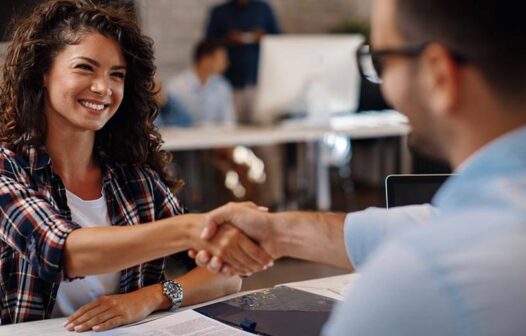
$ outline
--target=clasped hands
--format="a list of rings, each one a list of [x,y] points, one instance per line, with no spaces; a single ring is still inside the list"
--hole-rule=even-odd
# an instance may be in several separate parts
[[[200,245],[189,251],[189,256],[195,259],[198,266],[205,267],[210,271],[216,273],[222,273],[229,276],[236,275],[247,276],[266,269],[273,265],[273,260],[280,257],[277,251],[273,237],[273,231],[270,222],[270,215],[266,208],[260,207],[250,202],[243,203],[229,203],[204,215],[203,229],[200,235]]]

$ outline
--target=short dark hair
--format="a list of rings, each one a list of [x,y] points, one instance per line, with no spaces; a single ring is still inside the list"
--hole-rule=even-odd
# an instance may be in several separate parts
[[[396,18],[397,24],[403,36],[412,41],[425,42],[436,42],[442,44],[465,59],[467,63],[476,66],[492,88],[506,97],[524,99],[526,88],[526,27],[524,23],[524,16],[526,12],[526,2],[522,1],[506,0],[498,2],[491,0],[396,0]]]
[[[216,40],[202,40],[196,44],[193,54],[193,60],[194,64],[199,62],[203,57],[209,56],[215,53],[217,50],[225,48],[223,44]]]

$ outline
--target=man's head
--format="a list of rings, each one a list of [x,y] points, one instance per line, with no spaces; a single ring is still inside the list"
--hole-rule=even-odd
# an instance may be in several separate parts
[[[395,50],[409,46],[419,46],[413,54],[393,54],[379,58],[384,67],[382,89],[386,98],[398,109],[409,117],[413,130],[410,140],[416,148],[433,155],[449,159],[455,165],[476,149],[504,132],[525,124],[526,112],[522,107],[526,99],[526,66],[522,63],[526,56],[526,28],[522,23],[526,5],[520,1],[506,1],[502,3],[486,0],[375,0],[373,8],[371,44],[374,50],[391,49]]]
[[[226,70],[229,64],[228,61],[228,57],[226,49],[222,44],[215,41],[205,40],[198,43],[195,47],[193,57],[194,65],[201,68],[206,70],[209,74],[223,74]]]

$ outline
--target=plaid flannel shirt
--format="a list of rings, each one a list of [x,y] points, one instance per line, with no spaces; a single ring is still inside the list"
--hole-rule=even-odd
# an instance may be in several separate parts
[[[39,148],[31,147],[22,156],[0,146],[0,325],[49,318],[54,306],[60,281],[65,280],[62,263],[64,246],[67,236],[80,226],[71,220],[71,214],[67,204],[64,185],[59,177],[53,173],[51,160],[44,147]],[[168,188],[152,170],[120,165],[101,155],[103,182],[103,188],[112,225],[123,226],[150,222],[183,213],[183,209]],[[164,258],[132,267],[121,271],[119,293],[128,293],[148,285],[157,283],[164,278]]]

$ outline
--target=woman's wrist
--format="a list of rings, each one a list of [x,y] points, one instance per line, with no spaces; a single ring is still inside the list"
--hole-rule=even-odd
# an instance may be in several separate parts
[[[186,250],[190,249],[194,249],[198,250],[203,246],[201,237],[200,239],[201,232],[203,228],[203,215],[199,214],[189,214],[185,215],[184,226],[184,234],[183,232],[186,248]]]
[[[203,223],[202,215],[198,214],[185,214],[165,219],[165,224],[167,224],[164,230],[168,230],[165,233],[165,238],[167,238],[172,253],[175,253],[192,249],[198,249],[203,244],[198,244],[201,240],[200,235],[202,229]]]
[[[150,285],[139,290],[145,294],[144,296],[146,304],[150,307],[151,311],[152,312],[160,310],[164,310],[168,309],[172,307],[172,302],[163,294],[162,285],[160,284]]]

